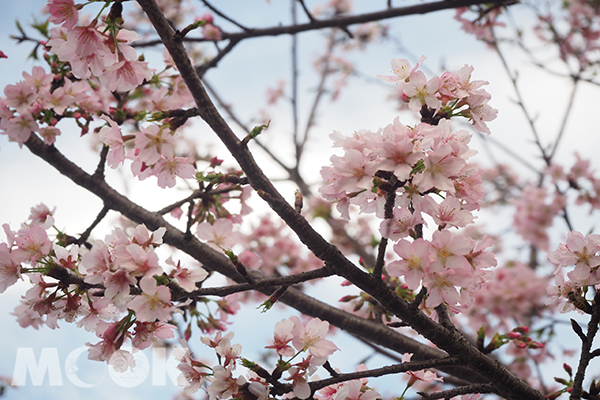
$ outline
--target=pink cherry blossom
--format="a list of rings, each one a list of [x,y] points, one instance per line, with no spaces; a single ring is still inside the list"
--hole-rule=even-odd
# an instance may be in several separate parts
[[[29,262],[34,263],[39,259],[49,254],[52,248],[52,243],[48,238],[46,231],[40,225],[33,225],[33,226],[20,229],[15,240],[18,247],[18,249],[14,251],[18,257],[24,256]]]
[[[462,209],[462,204],[458,199],[450,195],[438,205],[431,197],[426,197],[421,204],[421,207],[424,212],[430,215],[439,226],[443,226],[450,225],[458,228],[463,227],[473,222],[474,217],[470,211]]]
[[[153,322],[158,319],[159,321],[168,322],[171,318],[171,314],[174,310],[171,305],[171,291],[165,286],[157,286],[156,280],[150,276],[140,279],[140,286],[142,290],[142,294],[135,297],[127,306],[136,313],[137,320],[144,322]]]
[[[241,388],[246,382],[245,378],[241,376],[234,378],[231,370],[219,365],[213,368],[213,376],[207,379],[211,382],[210,383],[206,390],[210,400],[220,399],[222,400],[239,397],[238,394]]]
[[[119,125],[111,119],[107,117],[102,117],[109,125],[101,128],[99,132],[99,140],[107,146],[109,146],[109,151],[107,155],[107,162],[108,166],[114,169],[123,163],[125,159],[124,142]]]
[[[18,279],[21,278],[21,264],[14,255],[12,255],[6,243],[0,243],[0,293],[2,293],[10,286],[17,282]]]
[[[144,322],[136,321],[135,323],[134,334],[132,338],[132,345],[136,348],[142,350],[148,347],[153,343],[162,340],[173,338],[175,335],[174,331],[178,328],[177,327],[163,322]]]
[[[438,377],[436,373],[428,370],[426,371],[422,370],[420,371],[407,371],[407,374],[411,377],[410,380],[414,385],[415,380],[420,380],[425,382],[442,381],[444,378]],[[402,357],[402,363],[410,362],[413,355],[412,353],[405,353]],[[409,382],[409,387],[411,384]]]
[[[154,70],[147,67],[148,63],[143,61],[123,59],[116,63],[106,67],[103,74],[99,76],[100,82],[111,91],[119,91],[124,92],[132,90],[141,85],[144,81],[148,81],[152,78]]]
[[[189,396],[198,391],[206,381],[209,371],[205,366],[205,365],[193,359],[189,348],[185,340],[181,339],[181,341],[183,348],[175,347],[173,351],[173,356],[179,361],[179,365],[177,367],[181,372],[177,380],[178,385],[185,386],[184,393]]]
[[[403,239],[397,242],[394,246],[394,251],[401,259],[390,263],[385,267],[389,275],[395,277],[395,276],[402,277],[410,289],[415,290],[420,286],[422,280],[425,275],[425,271],[431,263],[432,251],[431,244],[420,237],[412,242]]]
[[[28,140],[32,132],[37,131],[39,128],[38,124],[33,118],[31,114],[25,114],[23,115],[18,115],[9,119],[4,119],[0,120],[0,127],[8,137],[10,141],[19,143],[20,148]]]
[[[425,171],[416,175],[413,181],[419,188],[422,192],[430,189],[434,187],[440,190],[445,190],[451,193],[455,190],[451,177],[458,175],[466,164],[463,158],[452,156],[452,147],[448,144],[442,144],[434,151],[428,154],[424,161],[425,167]]]
[[[96,333],[99,337],[103,339],[102,341],[94,345],[87,343],[85,344],[89,347],[88,352],[88,360],[107,361],[118,350],[119,350],[127,335],[123,329],[121,321],[113,323],[109,323],[104,321],[99,321]]]
[[[161,155],[167,158],[172,158],[174,155],[174,140],[172,132],[168,131],[167,125],[159,126],[155,124],[141,126],[141,132],[136,133],[135,142],[135,146],[139,151],[137,154],[137,158],[149,165],[155,164],[157,162],[161,159]]]
[[[285,380],[292,380],[293,394],[300,399],[306,399],[310,397],[311,391],[308,381],[307,374],[305,370],[297,367],[293,367],[288,370],[289,377]]]
[[[26,114],[29,108],[35,100],[35,88],[27,81],[20,81],[13,85],[6,85],[4,89],[4,94],[6,97],[4,101],[6,105],[15,109],[21,114]]]
[[[51,145],[55,143],[56,141],[56,137],[60,135],[61,133],[60,129],[57,128],[52,126],[48,126],[46,127],[42,127],[38,128],[36,132],[40,135],[46,145]]]
[[[231,220],[224,218],[220,218],[212,224],[206,222],[200,223],[197,227],[197,234],[199,238],[206,241],[207,243],[215,248],[222,249],[230,249],[241,240],[242,236],[239,232],[233,232],[233,223]]]
[[[420,111],[422,106],[425,105],[436,110],[439,106],[439,101],[435,95],[439,88],[439,77],[433,77],[428,82],[423,71],[415,71],[410,73],[408,82],[403,88],[403,92],[409,99],[409,108],[414,111]]]
[[[190,396],[198,391],[206,381],[206,379],[210,372],[204,364],[193,359],[189,348],[185,340],[181,339],[182,348],[176,346],[173,350],[173,355],[179,362],[177,369],[181,371],[181,373],[177,378],[177,384],[181,386],[186,386],[183,390],[186,395]]]
[[[327,334],[329,330],[329,323],[318,318],[313,318],[304,325],[297,316],[293,316],[289,318],[294,323],[293,334],[294,336],[292,342],[295,348],[299,351],[304,351],[308,350],[311,355],[315,357],[326,357],[330,355],[338,349],[332,342],[324,338]]]
[[[332,400],[374,400],[382,398],[380,394],[374,390],[367,387],[359,380],[354,380],[346,383],[333,395]]]
[[[453,235],[449,230],[434,231],[432,243],[434,258],[430,267],[431,271],[440,271],[444,268],[461,269],[471,270],[472,268],[465,256],[474,249],[475,243],[471,238],[460,235]]]
[[[273,344],[265,347],[275,349],[278,354],[285,357],[292,357],[295,353],[294,349],[288,344],[293,340],[294,334],[293,336],[294,321],[287,319],[285,319],[280,321],[275,325],[274,332]]]
[[[421,224],[426,224],[421,215],[421,213],[416,210],[412,212],[406,207],[396,207],[393,211],[393,218],[382,221],[379,228],[382,237],[388,238],[394,241],[410,235],[416,225]]]
[[[115,253],[120,258],[119,267],[124,269],[134,276],[146,276],[159,275],[163,273],[163,268],[158,264],[158,256],[152,247],[144,248],[137,244],[133,243],[125,246],[120,246],[115,249]]]
[[[186,291],[191,292],[197,289],[196,283],[205,280],[208,276],[208,272],[204,269],[200,267],[193,268],[181,267],[179,261],[173,271],[168,275],[177,282],[178,285]],[[169,264],[175,265],[170,257],[166,262]]]
[[[53,215],[56,209],[50,210],[45,204],[41,203],[36,206],[30,209],[30,214],[29,219],[33,225],[39,225],[46,229],[50,228],[54,223],[54,219]]]
[[[469,105],[468,114],[473,122],[473,127],[479,131],[485,133],[490,134],[490,131],[485,122],[494,120],[497,116],[498,111],[487,104],[489,100],[489,95],[483,95],[477,94],[469,97],[468,96],[467,103]]]
[[[48,5],[48,11],[50,14],[49,21],[55,24],[62,24],[67,29],[71,29],[77,24],[78,20],[78,10],[75,5],[73,0],[49,0]]]
[[[158,184],[161,188],[174,187],[176,183],[175,177],[178,176],[185,179],[190,179],[194,177],[196,171],[193,165],[194,162],[192,158],[186,157],[181,157],[165,158],[163,157],[156,163],[152,169],[152,173],[158,177]]]
[[[38,100],[42,105],[43,109],[50,109],[55,110],[56,114],[60,115],[64,114],[66,109],[73,106],[75,100],[74,97],[66,93],[64,87],[60,87],[51,92],[51,91],[45,89],[38,93]]]
[[[55,76],[51,73],[46,73],[43,67],[39,66],[34,66],[32,69],[32,73],[30,74],[24,71],[22,74],[26,82],[27,82],[38,92],[39,92],[45,89],[50,90],[52,82]]]
[[[202,33],[204,38],[208,40],[217,41],[221,40],[222,38],[221,30],[213,24],[208,23],[202,26]]]
[[[226,367],[230,366],[231,369],[235,369],[235,362],[239,357],[241,353],[242,347],[240,344],[231,344],[231,339],[234,337],[233,332],[229,332],[233,335],[227,335],[222,338],[214,348],[218,355],[224,358],[222,365]]]

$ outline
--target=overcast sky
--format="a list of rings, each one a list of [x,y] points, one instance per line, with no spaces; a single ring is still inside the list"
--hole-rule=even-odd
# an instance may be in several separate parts
[[[451,11],[386,21],[391,27],[391,35],[402,42],[411,53],[401,52],[397,45],[387,44],[351,56],[362,76],[373,77],[390,73],[390,60],[395,57],[427,56],[426,66],[437,73],[442,64],[454,71],[467,63],[474,66],[474,78],[490,81],[487,89],[493,96],[490,104],[500,110],[498,120],[489,124],[493,136],[536,165],[540,165],[522,115],[512,101],[514,97],[497,57],[483,45],[461,31]],[[165,387],[145,383],[134,390],[123,388],[113,382],[104,368],[91,363],[80,364],[80,368],[101,383],[92,390],[83,389],[67,379],[64,363],[72,352],[87,342],[96,342],[97,338],[63,322],[59,331],[20,329],[11,314],[26,285],[17,285],[0,296],[0,337],[11,345],[0,347],[0,375],[12,375],[18,348],[35,348],[36,358],[43,347],[57,348],[62,370],[63,386],[50,387],[47,378],[41,386],[28,385],[7,393],[6,399],[35,398],[59,399],[84,395],[90,400],[103,399],[110,395],[122,399],[169,398],[174,388],[168,381]],[[96,198],[83,192],[24,149],[0,136],[0,180],[3,190],[0,200],[0,224],[7,223],[15,230],[28,217],[30,207],[42,202],[56,208],[57,225],[75,235],[87,227],[102,206]],[[208,72],[207,77],[246,122],[257,117],[264,104],[265,85],[273,85],[280,79],[289,80],[289,36],[244,41],[221,62],[218,69]],[[392,122],[396,115],[395,104],[387,99],[386,86],[355,78],[336,103],[326,101],[320,111],[314,144],[309,147],[310,159],[303,167],[310,183],[319,182],[318,171],[333,153],[328,135],[335,129],[349,135],[356,129],[377,129]],[[528,106],[541,115],[537,122],[547,144],[555,136],[560,119],[560,111],[566,97],[560,82],[534,70],[520,55],[510,52],[511,67],[519,68]],[[5,1],[0,18],[0,47],[10,58],[0,60],[0,87],[17,82],[23,70],[30,71],[34,64],[26,58],[32,47],[29,42],[18,46],[7,36],[18,33],[13,22],[18,19],[25,28],[46,2],[39,0]],[[590,104],[599,104],[588,88],[584,88],[576,100],[580,106],[572,116],[568,134],[558,154],[561,159],[572,160],[574,150],[591,158],[598,150],[598,129],[585,124],[589,119]],[[218,4],[233,17],[248,26],[269,26],[288,21],[289,1],[275,0],[228,0]],[[301,115],[307,115],[316,79],[310,69],[322,42],[321,34],[308,33],[299,35],[300,57]],[[66,130],[56,143],[58,148],[89,171],[94,168],[97,157],[86,138],[80,139],[77,132]],[[150,180],[130,185],[127,192],[149,209],[158,209],[181,194],[161,190]],[[273,126],[262,135],[267,142],[282,144],[290,130],[290,113],[284,104],[273,111]],[[260,318],[260,326],[272,326],[283,314],[260,314],[251,306],[237,317],[243,325]],[[366,349],[334,356],[337,362],[354,362],[370,353]],[[200,124],[197,133],[208,147],[215,144],[210,132]],[[262,157],[259,161],[269,176],[277,176],[277,169]],[[123,191],[122,175],[112,173],[109,177],[111,185]],[[478,140],[474,140],[474,148],[480,151],[480,161],[485,164],[489,159]],[[252,347],[255,337],[248,335],[235,338],[246,347]],[[152,67],[160,69],[158,53],[147,53]],[[386,5],[385,1],[373,2],[359,1],[362,8]],[[519,173],[528,174],[525,169],[513,163]],[[497,158],[511,160],[498,151]],[[229,163],[232,159],[219,152]],[[125,10],[132,4],[125,2]]]

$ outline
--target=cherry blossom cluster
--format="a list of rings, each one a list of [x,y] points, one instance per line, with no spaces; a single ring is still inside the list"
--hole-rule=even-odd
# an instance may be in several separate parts
[[[455,72],[448,71],[438,77],[434,77],[428,80],[423,72],[418,69],[425,59],[424,55],[413,68],[406,59],[393,59],[391,63],[394,76],[378,76],[383,80],[396,83],[402,99],[412,111],[420,112],[424,107],[429,107],[430,118],[451,118],[457,116],[466,118],[473,123],[474,129],[489,134],[490,132],[485,122],[495,119],[497,115],[497,110],[488,105],[491,95],[480,87],[489,83],[485,81],[470,80],[474,67],[466,65]]]
[[[547,187],[540,187],[532,185],[528,185],[521,191],[520,196],[513,200],[515,211],[513,218],[513,225],[516,231],[526,240],[542,250],[548,250],[549,244],[548,230],[552,225],[555,217],[563,210],[566,205],[566,197],[559,193],[548,193]]]
[[[57,328],[60,319],[94,332],[103,340],[90,346],[89,358],[108,362],[116,354],[122,358],[126,352],[120,349],[126,339],[130,339],[134,348],[142,349],[148,347],[153,341],[173,337],[173,326],[168,324],[174,312],[182,312],[188,303],[178,303],[172,300],[172,290],[189,293],[197,289],[197,283],[202,282],[209,274],[201,267],[185,267],[169,258],[165,263],[161,262],[156,250],[161,244],[165,229],[161,228],[151,233],[144,225],[137,226],[129,235],[118,227],[103,240],[93,241],[90,251],[84,246],[68,243],[68,237],[60,232],[52,241],[47,232],[53,225],[52,211],[41,205],[32,210],[29,222],[16,232],[11,230],[7,224],[2,225],[7,238],[7,243],[0,243],[0,288],[2,292],[25,276],[29,277],[33,285],[24,296],[15,313],[22,327],[32,326],[37,329],[42,323],[53,329]],[[225,329],[227,315],[235,312],[238,307],[233,299],[223,299],[218,302],[220,317],[202,317],[198,311],[194,316],[198,321],[198,326],[206,332]],[[169,265],[169,272],[165,272],[165,264]]]
[[[495,27],[505,27],[506,24],[497,21],[502,12],[502,7],[492,7],[491,9],[484,11],[475,11],[476,16],[469,18],[465,18],[465,13],[468,13],[469,9],[468,7],[462,7],[456,9],[455,19],[460,22],[463,30],[467,33],[474,35],[478,39],[490,44],[495,43],[494,30]]]
[[[47,46],[64,62],[69,62],[73,76],[79,79],[87,79],[93,76],[97,77],[102,85],[107,87],[111,91],[128,91],[134,89],[146,80],[150,80],[153,75],[153,70],[149,69],[146,62],[139,60],[137,52],[128,44],[139,38],[136,33],[119,28],[123,21],[121,16],[122,10],[122,3],[114,2],[110,12],[102,23],[97,18],[87,25],[76,26],[79,21],[78,7],[74,5],[73,0],[50,0],[48,6],[50,21],[56,24],[62,24],[62,29],[54,29],[52,38],[48,41]]]
[[[539,21],[535,29],[541,41],[558,44],[559,55],[563,61],[567,62],[571,59],[576,60],[581,70],[587,69],[596,65],[600,60],[595,56],[600,48],[600,9],[596,3],[583,0],[567,0],[562,3],[563,13],[545,13],[538,16]]]
[[[425,306],[432,308],[444,302],[456,311],[468,308],[472,302],[472,294],[486,279],[486,269],[496,265],[494,255],[484,250],[492,245],[492,239],[486,236],[478,243],[466,236],[451,233],[451,228],[463,228],[474,221],[473,211],[479,210],[483,193],[480,176],[481,170],[468,160],[475,152],[467,147],[472,135],[463,130],[453,132],[448,119],[436,119],[436,124],[424,122],[412,127],[401,124],[398,119],[378,132],[356,131],[352,137],[346,137],[337,132],[331,135],[335,146],[344,149],[344,156],[331,156],[332,166],[322,167],[321,174],[326,183],[318,190],[325,199],[336,204],[344,219],[350,219],[350,205],[358,206],[362,213],[373,213],[382,220],[379,231],[383,237],[395,241],[394,252],[402,259],[390,263],[386,268],[389,275],[402,277],[411,291],[423,286],[429,291]],[[413,93],[414,109],[419,111],[423,107],[435,110],[448,103],[435,96],[441,86],[440,92],[455,95],[454,108],[464,99],[476,96],[490,98],[477,92],[483,82],[470,82],[470,77],[458,74],[445,74],[443,86],[438,78],[433,81],[434,91],[415,89],[416,82],[410,80],[425,75],[415,69],[409,73],[409,65],[403,60],[393,60],[396,77],[387,77],[391,81],[399,81],[407,94]],[[422,230],[428,217],[439,227],[430,240],[423,238]],[[385,218],[385,206],[389,199],[389,195],[393,195],[392,217]],[[470,75],[471,68],[462,70]],[[450,112],[447,116],[459,116]]]
[[[513,320],[523,324],[533,316],[539,316],[545,308],[543,300],[546,296],[546,289],[548,285],[548,280],[537,276],[534,270],[524,263],[518,262],[511,262],[493,270],[493,277],[484,283],[482,289],[473,293],[474,301],[477,307],[471,307],[468,311],[470,325],[476,329],[482,325],[496,330],[500,328],[507,329]]]
[[[560,190],[565,191],[576,192],[575,204],[580,205],[586,204],[590,206],[590,212],[600,209],[600,178],[596,177],[596,173],[591,167],[591,161],[587,159],[583,159],[580,155],[575,153],[576,160],[570,168],[566,169],[558,164],[552,164],[545,172],[551,179],[553,183],[560,185]]]
[[[173,187],[178,176],[185,179],[193,178],[196,171],[193,157],[177,157],[177,144],[183,140],[176,130],[186,123],[188,117],[170,114],[164,110],[176,110],[194,103],[179,73],[170,75],[166,72],[175,68],[170,57],[165,53],[166,70],[155,76],[145,62],[140,60],[130,43],[139,38],[135,33],[121,28],[121,2],[115,2],[107,16],[101,20],[97,18],[87,25],[78,26],[80,5],[74,5],[72,0],[56,0],[49,3],[50,21],[62,25],[45,32],[49,40],[43,43],[47,52],[44,57],[51,69],[49,73],[39,66],[34,67],[31,73],[23,72],[24,80],[4,88],[4,98],[0,98],[0,132],[21,145],[27,141],[33,132],[43,138],[46,144],[53,144],[62,131],[58,124],[61,120],[72,119],[81,129],[82,135],[88,133],[93,123],[102,123],[95,131],[97,139],[109,148],[107,163],[112,168],[116,168],[127,160],[131,161],[131,172],[141,180],[156,175],[160,188]],[[133,123],[134,127],[133,135],[124,132],[123,122]],[[117,94],[130,91],[130,95]],[[143,124],[139,127],[139,122],[152,122]],[[132,149],[127,143],[134,143]]]
[[[233,332],[223,335],[219,331],[214,338],[202,337],[201,342],[209,347],[214,348],[220,364],[211,368],[193,358],[186,341],[182,341],[184,348],[178,350],[180,363],[178,368],[182,373],[179,378],[180,384],[185,385],[184,393],[191,395],[203,387],[211,399],[239,398],[244,392],[250,392],[259,399],[269,399],[270,385],[277,381],[286,373],[285,380],[291,381],[294,393],[299,398],[304,399],[310,397],[311,391],[308,381],[309,377],[315,373],[318,367],[323,365],[331,354],[339,349],[333,343],[325,338],[329,330],[329,323],[315,317],[304,323],[297,317],[293,316],[278,322],[275,326],[274,337],[271,345],[265,347],[275,350],[280,357],[272,372],[267,371],[257,364],[241,357],[242,347],[238,344],[232,345]],[[249,369],[247,378],[233,375],[238,363]],[[292,364],[292,360],[303,353],[307,353],[301,362]]]
[[[240,256],[247,260],[244,264],[249,267],[254,269],[258,269],[266,275],[271,276],[294,274],[322,267],[323,262],[310,252],[303,251],[303,248],[293,238],[281,223],[277,223],[267,216],[262,217],[249,235],[244,235],[242,245],[245,250]]]
[[[549,260],[557,266],[555,273],[555,286],[548,287],[548,294],[560,300],[559,310],[564,313],[576,309],[585,312],[589,312],[585,305],[589,306],[585,298],[586,288],[600,284],[600,234],[589,234],[585,237],[582,233],[575,231],[570,231],[567,236],[566,244],[560,244],[556,250],[550,253]],[[570,269],[565,278],[565,268]]]

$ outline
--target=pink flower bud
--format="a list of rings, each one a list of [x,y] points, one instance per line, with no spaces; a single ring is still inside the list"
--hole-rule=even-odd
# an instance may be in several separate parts
[[[527,326],[520,326],[514,329],[513,328],[513,332],[519,332],[525,334],[529,332],[529,327]]]
[[[521,334],[516,332],[509,332],[505,335],[510,339],[516,339],[521,337]]]

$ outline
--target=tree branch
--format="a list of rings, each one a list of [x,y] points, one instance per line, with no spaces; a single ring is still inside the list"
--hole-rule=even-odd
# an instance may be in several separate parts
[[[172,29],[154,0],[138,0],[171,55],[190,91],[203,118],[221,140],[244,171],[253,187],[269,205],[296,234],[301,241],[320,259],[333,268],[338,274],[375,298],[384,308],[411,325],[414,329],[450,355],[458,356],[487,380],[494,383],[495,393],[510,399],[522,399],[541,400],[546,399],[543,395],[513,375],[505,368],[481,353],[456,331],[449,330],[436,323],[420,311],[411,310],[408,303],[397,296],[386,284],[364,272],[347,259],[337,248],[329,243],[317,232],[312,228],[306,219],[295,211],[278,192],[256,163],[247,146],[243,146],[213,105],[191,63],[181,41],[176,38]],[[459,1],[450,3],[456,5]]]
[[[487,4],[508,5],[514,2],[510,0],[455,0],[451,1],[443,0],[424,4],[419,4],[411,6],[394,8],[387,8],[381,11],[356,15],[342,16],[324,20],[316,20],[303,24],[283,26],[279,26],[268,28],[255,28],[245,32],[229,33],[223,32],[222,35],[223,40],[243,40],[251,38],[270,36],[277,36],[287,34],[292,34],[329,28],[341,28],[353,25],[405,16],[421,14],[425,14],[437,11],[471,6],[481,4]],[[135,47],[141,47],[154,46],[162,43],[160,39],[150,41],[137,43]],[[182,40],[189,42],[204,42],[209,40],[202,38],[195,38],[187,37]]]
[[[31,152],[46,161],[62,174],[79,186],[98,196],[106,206],[120,213],[134,222],[145,224],[148,229],[155,230],[165,226],[164,242],[181,250],[203,264],[204,268],[218,272],[239,283],[244,281],[227,257],[206,245],[193,236],[189,237],[163,219],[161,215],[146,210],[117,192],[105,182],[99,182],[65,157],[53,146],[48,146],[33,133],[25,145]],[[306,315],[323,319],[353,335],[367,338],[374,343],[402,354],[408,352],[414,353],[414,360],[426,360],[446,357],[445,353],[418,342],[384,326],[333,307],[290,287],[279,301]],[[470,382],[481,380],[473,371],[458,367],[447,367],[442,371]],[[248,271],[258,281],[266,278],[257,271]],[[268,296],[271,292],[265,288],[263,293]]]

